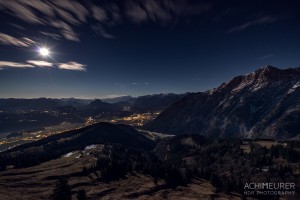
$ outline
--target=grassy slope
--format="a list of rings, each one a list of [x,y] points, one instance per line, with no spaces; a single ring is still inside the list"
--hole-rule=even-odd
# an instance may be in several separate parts
[[[72,175],[68,180],[75,198],[75,192],[82,188],[86,190],[87,194],[90,199],[134,199],[176,199],[210,199],[212,195],[217,199],[239,199],[238,197],[232,196],[227,196],[224,194],[216,194],[215,189],[211,184],[206,181],[193,179],[192,183],[185,187],[180,186],[174,189],[169,189],[161,187],[164,183],[164,180],[159,180],[156,185],[152,177],[136,173],[127,174],[126,178],[106,183],[98,182],[96,174],[91,174],[88,176],[76,176],[76,173],[81,172],[84,166],[89,166],[97,160],[92,154],[85,152],[81,158],[76,158],[81,152],[75,151],[73,155],[66,157],[63,156],[57,159],[46,162],[36,166],[22,169],[9,169],[0,173],[0,199],[13,200],[23,199],[34,200],[49,198],[51,194],[58,176],[65,176]],[[100,151],[102,145],[98,145],[97,148],[92,150],[94,152]]]

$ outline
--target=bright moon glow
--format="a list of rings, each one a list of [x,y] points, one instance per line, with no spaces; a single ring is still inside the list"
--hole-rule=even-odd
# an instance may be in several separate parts
[[[49,50],[46,48],[43,47],[39,49],[39,53],[43,56],[48,56],[49,54]]]

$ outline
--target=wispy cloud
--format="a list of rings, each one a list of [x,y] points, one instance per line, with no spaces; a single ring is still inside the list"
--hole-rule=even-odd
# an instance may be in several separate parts
[[[20,2],[22,1],[17,1],[11,0],[13,1],[0,1],[0,8],[5,8],[8,12],[10,14],[22,20],[32,24],[42,24],[44,23],[41,18],[37,17],[37,16],[34,12],[26,2],[30,2],[31,1],[26,1]],[[35,3],[39,1],[34,1],[34,4],[33,6],[36,8],[40,8],[40,4],[35,4]]]
[[[50,37],[56,40],[58,40],[62,37],[58,34],[49,32],[45,32],[41,31],[40,33],[42,33],[42,34]]]
[[[13,16],[18,18],[23,21],[31,24],[35,24],[53,27],[66,39],[74,41],[79,41],[78,36],[70,25],[80,25],[81,23],[86,21],[85,18],[88,13],[84,7],[79,3],[75,1],[46,1],[21,1],[12,0],[8,1],[0,1],[0,9],[6,11],[6,13]],[[73,17],[74,14],[77,18]]]
[[[107,39],[111,39],[115,37],[114,36],[106,31],[101,24],[96,24],[98,25],[92,25],[91,28],[93,29],[95,33],[102,36]]]
[[[39,60],[28,60],[24,63],[25,62],[18,62],[4,61],[0,61],[0,69],[9,68],[26,68],[45,67],[51,67],[66,70],[85,71],[87,70],[87,65],[82,64],[72,61],[65,63],[55,63]]]
[[[62,21],[52,21],[51,24],[55,27],[61,30],[61,33],[66,39],[79,42],[79,38],[77,34],[72,28],[71,26],[70,26],[66,23]]]
[[[26,37],[22,37],[23,42],[27,44],[28,46],[31,45],[35,44],[36,42]]]
[[[35,43],[34,41],[28,38],[24,37],[20,38],[16,38],[12,36],[2,33],[0,33],[0,43],[6,45],[18,46],[22,47],[26,47],[30,46],[30,45]]]
[[[210,3],[193,1],[171,0],[153,0],[141,1],[137,0],[115,1],[109,1],[105,3],[99,3],[95,1],[65,1],[61,0],[43,1],[28,1],[11,0],[7,1],[0,1],[0,10],[24,22],[53,28],[52,32],[59,35],[68,40],[79,42],[80,40],[77,30],[80,26],[91,27],[94,32],[108,39],[114,38],[113,34],[109,33],[108,29],[113,26],[123,23],[125,20],[133,23],[150,22],[161,24],[168,24],[172,22],[176,22],[178,18],[201,14],[210,11],[211,7]],[[60,39],[60,37],[55,36],[55,39]],[[124,8],[124,10],[119,9]]]
[[[86,7],[81,4],[77,1],[73,1],[71,2],[69,1],[55,0],[50,2],[54,5],[56,9],[58,7],[63,9],[67,11],[73,15],[80,21],[84,23],[85,21],[86,23],[86,19],[89,13],[89,12]],[[51,5],[50,3],[49,5]]]
[[[22,26],[17,24],[11,23],[10,24],[10,25],[16,28],[21,30],[25,30],[26,29]]]
[[[42,67],[51,67],[55,64],[46,61],[38,60],[28,60],[27,63],[37,66]]]
[[[148,17],[146,9],[142,7],[143,6],[137,3],[132,2],[134,1],[130,1],[127,5],[126,13],[128,18],[132,20],[132,21],[136,23],[140,23],[148,20]]]
[[[77,19],[75,17],[74,18],[72,14],[62,9],[57,8],[56,11],[59,17],[60,17],[65,21],[69,22],[71,24],[75,25],[79,25],[81,22]]]
[[[277,21],[277,18],[273,16],[261,16],[263,17],[258,17],[243,24],[242,25],[236,26],[228,30],[228,33],[239,32],[244,30],[250,27],[261,24],[266,24],[273,23]]]
[[[272,54],[268,54],[263,56],[259,59],[264,60],[268,59],[275,56]]]
[[[93,5],[92,7],[91,5],[91,8],[92,14],[95,19],[100,22],[106,22],[104,21],[108,20],[107,11],[103,8],[102,7]]]
[[[59,69],[71,70],[82,71],[86,71],[86,65],[82,64],[72,61],[71,61],[67,63],[59,63],[57,64]]]
[[[0,61],[0,67],[1,69],[6,68],[33,68],[34,66],[30,64],[22,63],[13,62],[7,61]]]
[[[145,21],[151,21],[157,23],[166,24],[172,22],[176,22],[178,18],[194,15],[198,15],[210,11],[211,7],[211,4],[202,2],[192,3],[191,1],[173,0],[163,0],[165,1],[158,0],[144,1],[143,4],[139,1],[135,0],[135,1],[132,0],[127,2],[126,10],[126,14],[129,19],[136,23],[139,23]]]

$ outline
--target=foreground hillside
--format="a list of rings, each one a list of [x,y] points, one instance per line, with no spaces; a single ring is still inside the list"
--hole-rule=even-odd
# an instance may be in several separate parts
[[[235,77],[230,81],[221,85],[217,88],[210,91],[190,94],[184,98],[178,101],[164,111],[153,121],[146,125],[146,128],[155,131],[173,134],[195,133],[211,137],[224,137],[269,138],[294,138],[300,136],[300,128],[299,124],[300,116],[300,68],[279,69],[271,66],[267,66],[247,75]]]
[[[210,140],[200,135],[183,135],[160,138],[157,133],[136,130],[130,126],[105,123],[99,123],[79,129],[52,136],[32,143],[22,145],[0,154],[0,199],[53,199],[52,197],[61,195],[60,191],[70,195],[75,199],[79,191],[84,192],[89,199],[204,199],[241,199],[244,194],[244,185],[248,182],[268,181],[277,182],[290,182],[295,183],[297,192],[299,188],[299,177],[300,143],[295,141],[289,141],[282,143],[271,141]],[[290,196],[275,195],[267,198],[298,199],[299,193]],[[260,196],[250,195],[255,199],[261,199]]]
[[[216,189],[207,181],[199,179],[194,179],[187,185],[174,188],[165,187],[165,180],[161,179],[156,180],[152,177],[135,171],[127,174],[124,177],[106,182],[99,181],[99,172],[82,175],[82,168],[89,167],[97,162],[97,154],[100,154],[104,149],[103,145],[88,146],[84,152],[74,151],[74,154],[67,154],[57,159],[46,162],[37,166],[21,169],[10,169],[0,174],[0,199],[11,200],[32,200],[49,199],[55,186],[56,181],[60,177],[68,177],[68,182],[72,189],[73,199],[75,199],[76,194],[80,189],[84,189],[87,193],[88,199],[92,200],[105,199],[133,199],[146,200],[155,199],[159,200],[166,199],[205,199],[210,200],[212,195],[217,199],[240,199],[235,195],[226,195],[223,193],[216,193]]]

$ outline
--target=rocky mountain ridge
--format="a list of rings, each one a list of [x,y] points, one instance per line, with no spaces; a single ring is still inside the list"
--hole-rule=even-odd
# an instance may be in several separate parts
[[[205,135],[211,137],[240,137],[253,138],[257,137],[270,138],[290,138],[297,137],[300,133],[300,128],[299,124],[300,116],[300,68],[295,68],[279,69],[268,65],[249,74],[235,77],[227,83],[223,83],[217,88],[204,92],[190,94],[181,100],[178,101],[164,111],[152,122],[146,125],[146,128],[155,131],[173,134],[196,133]]]

